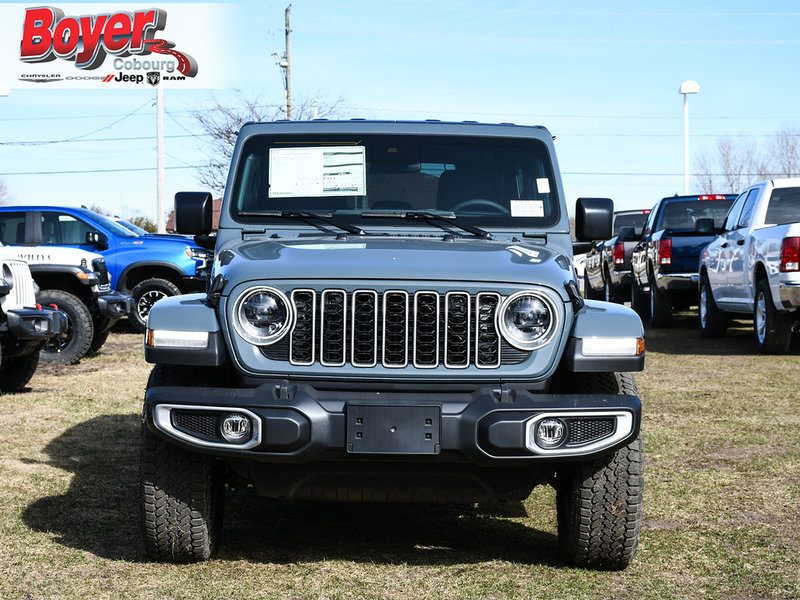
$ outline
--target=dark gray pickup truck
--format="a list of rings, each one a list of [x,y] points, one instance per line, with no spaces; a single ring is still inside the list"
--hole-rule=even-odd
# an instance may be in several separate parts
[[[702,251],[716,236],[736,195],[718,195],[673,196],[661,199],[653,208],[646,223],[642,237],[633,250],[631,259],[632,281],[631,298],[632,308],[653,327],[671,327],[673,309],[682,309],[698,305],[699,260]]]
[[[631,272],[631,254],[642,234],[650,209],[638,210],[618,211],[614,213],[613,228],[613,237],[596,245],[587,254],[584,279],[584,296],[590,299],[603,299],[607,301],[622,303],[630,297]]]

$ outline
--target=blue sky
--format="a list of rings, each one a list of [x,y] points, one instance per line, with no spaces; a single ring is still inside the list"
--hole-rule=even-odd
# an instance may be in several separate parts
[[[679,83],[690,78],[700,82],[701,92],[690,98],[692,153],[714,145],[719,136],[742,136],[765,147],[782,124],[800,124],[800,107],[796,69],[800,56],[800,4],[792,1],[757,3],[739,1],[701,2],[519,2],[399,0],[392,2],[361,0],[293,0],[292,5],[293,98],[343,99],[339,114],[344,118],[472,120],[544,125],[553,133],[569,205],[579,196],[613,197],[618,209],[650,207],[659,197],[683,192],[683,111]],[[0,179],[8,188],[10,204],[52,203],[97,205],[123,216],[156,216],[155,90],[60,90],[56,88],[14,89],[14,81],[0,81],[12,87],[9,97],[0,97]],[[215,90],[165,90],[166,192],[168,205],[176,191],[201,188],[192,166],[206,161],[206,148],[190,110],[211,105],[212,95],[223,102],[235,99],[235,90],[266,103],[282,103],[283,82],[270,54],[283,51],[284,2],[225,3],[219,38],[205,34],[182,43],[213,49],[220,66]],[[23,147],[13,142],[70,139],[99,129],[77,141]],[[0,56],[0,65],[19,62],[14,52]],[[111,12],[128,8],[125,2],[104,3]],[[45,3],[71,13],[68,2]]]

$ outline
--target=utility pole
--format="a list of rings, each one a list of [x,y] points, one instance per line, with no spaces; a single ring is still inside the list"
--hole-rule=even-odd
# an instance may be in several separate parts
[[[158,86],[157,91],[157,194],[157,210],[156,219],[157,233],[166,233],[163,216],[164,212],[164,145],[163,122],[163,88]]]
[[[291,70],[290,47],[290,35],[291,31],[290,26],[290,19],[291,3],[285,10],[285,65],[285,83],[286,105],[286,114],[287,120],[292,120],[291,110],[292,106],[291,99]]]

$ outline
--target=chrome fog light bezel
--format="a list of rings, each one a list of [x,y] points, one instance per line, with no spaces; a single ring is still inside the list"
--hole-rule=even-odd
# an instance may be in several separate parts
[[[269,346],[283,339],[294,327],[296,319],[296,313],[294,305],[284,293],[276,288],[269,286],[256,286],[247,288],[239,294],[234,304],[232,312],[232,320],[235,331],[241,338],[257,346]],[[284,304],[287,316],[286,323],[275,333],[268,336],[258,336],[248,331],[242,319],[246,320],[242,313],[242,308],[247,299],[258,293],[265,293],[274,295],[278,300]]]
[[[535,415],[527,421],[525,428],[525,440],[526,448],[533,454],[558,456],[583,455],[609,448],[630,436],[635,427],[634,414],[627,410],[611,410],[605,411],[599,410],[597,411],[552,411]],[[615,418],[614,432],[610,435],[593,442],[576,446],[566,446],[569,439],[569,426],[566,421],[577,418]],[[549,419],[558,419],[565,422],[565,437],[559,445],[552,447],[547,447],[537,444],[537,431],[539,423]]]
[[[547,294],[536,290],[521,290],[510,295],[502,300],[495,314],[495,328],[507,342],[519,350],[530,351],[540,349],[552,341],[559,329],[560,323],[560,315],[555,304]],[[543,303],[550,314],[550,324],[544,333],[530,342],[522,342],[514,337],[505,324],[504,315],[514,301],[525,296],[530,296]]]
[[[248,450],[261,444],[262,438],[262,429],[261,420],[256,414],[249,410],[237,407],[211,406],[168,404],[158,404],[152,408],[153,425],[168,436],[194,445],[212,448]],[[219,416],[235,414],[240,414],[249,418],[251,426],[250,440],[244,443],[214,442],[194,436],[178,429],[173,425],[172,410],[187,411],[203,411],[215,413]],[[220,433],[220,437],[224,439]]]

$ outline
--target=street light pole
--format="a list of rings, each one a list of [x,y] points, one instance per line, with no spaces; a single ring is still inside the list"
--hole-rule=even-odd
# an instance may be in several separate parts
[[[688,95],[698,93],[700,89],[699,85],[696,81],[688,80],[682,83],[679,89],[679,93],[683,95],[684,101],[684,194],[689,195],[689,118]]]

